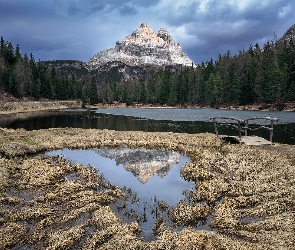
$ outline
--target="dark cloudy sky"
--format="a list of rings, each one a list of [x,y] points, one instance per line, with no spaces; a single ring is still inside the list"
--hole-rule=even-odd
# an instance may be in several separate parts
[[[146,23],[156,32],[161,28],[165,28],[176,41],[180,43],[183,49],[194,62],[199,63],[212,59],[216,59],[219,53],[223,54],[229,49],[233,55],[243,49],[247,50],[249,46],[257,43],[261,46],[268,41],[274,40],[274,33],[279,39],[295,21],[295,0],[289,0],[158,0],[0,0],[0,34],[4,39],[12,42],[14,46],[19,43],[22,53],[33,54],[36,60],[73,59],[88,61],[93,55],[101,50],[113,47],[117,41],[122,41],[125,36],[129,35],[142,23]]]

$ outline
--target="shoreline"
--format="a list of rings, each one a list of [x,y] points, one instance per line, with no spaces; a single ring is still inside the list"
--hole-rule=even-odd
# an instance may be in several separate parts
[[[228,110],[249,111],[278,111],[295,112],[295,102],[293,102],[282,104],[284,105],[284,109],[280,110],[276,105],[266,104],[257,104],[241,106],[221,106],[217,107],[203,106],[198,105],[176,106],[172,106],[157,104],[151,104],[135,103],[132,105],[128,106],[127,107],[125,103],[121,103],[116,102],[112,103],[106,103],[108,104],[101,103],[94,105],[86,105],[87,108],[140,108],[161,109],[197,109],[208,108],[213,109]]]
[[[284,104],[284,109],[280,110],[276,109],[274,105],[264,104],[259,105],[257,104],[253,105],[239,106],[225,106],[215,107],[194,105],[192,106],[173,106],[148,104],[136,103],[127,107],[125,103],[119,103],[115,102],[113,103],[101,103],[93,105],[87,105],[84,107],[88,109],[103,108],[101,109],[110,108],[132,108],[155,109],[198,109],[207,108],[225,110],[251,111],[276,111],[295,112],[295,103],[288,103]],[[22,113],[39,111],[50,110],[55,110],[71,108],[81,108],[82,104],[81,100],[59,100],[61,101],[53,100],[55,101],[49,100],[32,101],[24,100],[20,100],[16,101],[0,101],[0,115],[9,115],[17,113]]]
[[[10,115],[20,113],[34,112],[48,110],[56,110],[70,108],[76,108],[81,107],[81,101],[79,100],[75,100],[55,101],[42,100],[40,101],[5,101],[0,102],[0,115]]]
[[[245,106],[239,105],[233,105],[227,106],[225,105],[213,107],[206,105],[208,106],[194,105],[189,105],[179,106],[181,105],[174,106],[170,106],[163,104],[152,104],[136,103],[132,103],[134,104],[128,106],[124,103],[116,102],[112,102],[114,103],[101,103],[94,105],[86,105],[87,108],[148,108],[155,109],[159,108],[166,109],[164,108],[171,109],[188,109],[207,108],[225,110],[236,110],[263,111],[280,111],[295,112],[295,102],[289,102],[281,104],[263,104],[243,105]]]

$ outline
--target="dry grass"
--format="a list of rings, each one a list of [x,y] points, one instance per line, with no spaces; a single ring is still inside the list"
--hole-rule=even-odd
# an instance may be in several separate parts
[[[81,107],[81,102],[79,101],[17,101],[5,100],[5,96],[1,95],[1,90],[0,92],[0,114],[3,115],[19,113],[37,111],[44,110],[48,110],[55,109],[53,110],[75,107]],[[15,98],[10,98],[13,99]]]
[[[63,129],[53,129],[33,131],[0,129],[0,136],[0,216],[0,249],[14,248],[39,249],[294,249],[295,241],[295,172],[294,159],[286,152],[271,151],[242,145],[225,145],[212,134],[199,134],[195,135],[167,133],[122,132],[105,130]],[[117,147],[121,146],[134,148],[138,147],[155,148],[178,151],[191,157],[192,161],[182,168],[181,173],[188,180],[193,180],[196,184],[196,189],[190,196],[189,204],[182,202],[172,211],[171,217],[175,223],[188,226],[180,232],[174,232],[159,224],[159,235],[151,242],[144,242],[139,238],[140,229],[137,222],[125,224],[113,213],[109,206],[119,198],[125,197],[125,192],[106,182],[91,166],[74,165],[59,157],[43,157],[36,153],[57,149],[68,148]],[[206,218],[211,213],[213,231],[201,231],[193,228],[200,220]],[[76,175],[75,180],[67,180],[67,175]]]

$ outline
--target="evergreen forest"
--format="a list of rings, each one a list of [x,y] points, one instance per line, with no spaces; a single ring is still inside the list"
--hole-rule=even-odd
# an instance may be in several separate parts
[[[292,39],[280,45],[273,42],[267,42],[262,49],[258,44],[249,47],[248,51],[241,51],[232,57],[230,51],[223,55],[219,55],[216,61],[211,60],[196,67],[168,68],[160,71],[148,78],[130,82],[123,82],[114,84],[104,84],[99,87],[99,100],[108,102],[119,101],[129,104],[136,102],[155,104],[179,105],[183,106],[190,105],[196,105],[216,107],[223,105],[274,104],[295,101],[295,45]]]
[[[41,98],[61,100],[76,99],[82,99],[84,103],[88,103],[93,104],[98,102],[97,85],[96,78],[87,75],[78,79],[75,74],[62,76],[56,67],[46,67],[44,63],[40,61],[36,62],[33,55],[28,56],[27,54],[22,55],[18,44],[15,49],[11,42],[5,40],[1,36],[0,55],[0,89],[9,93],[18,98],[26,97],[38,100]]]
[[[121,102],[130,105],[134,103],[159,104],[163,105],[182,106],[195,105],[217,107],[225,105],[276,104],[295,101],[295,45],[293,39],[267,42],[261,49],[258,44],[249,47],[248,51],[241,51],[233,56],[229,50],[223,55],[219,55],[216,61],[210,60],[193,67],[166,67],[142,79],[135,79],[127,81],[109,82],[101,80],[94,75],[87,74],[78,78],[73,72],[69,75],[63,75],[54,67],[48,67],[40,61],[36,62],[32,54],[28,55],[22,55],[18,44],[15,49],[11,42],[5,41],[1,36],[0,61],[0,89],[10,93],[16,97],[31,97],[37,100],[41,98],[64,100],[69,99],[82,99],[84,103],[113,102]]]

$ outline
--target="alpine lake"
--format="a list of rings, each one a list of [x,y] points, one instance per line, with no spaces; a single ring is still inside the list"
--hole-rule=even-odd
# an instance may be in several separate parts
[[[266,117],[277,118],[280,120],[275,124],[274,131],[273,142],[295,145],[295,113],[286,111],[249,111],[227,110],[210,109],[206,108],[192,109],[156,108],[107,108],[105,109],[71,109],[56,111],[45,111],[29,113],[19,113],[14,115],[4,116],[0,118],[0,127],[12,128],[13,129],[23,128],[30,131],[33,130],[53,128],[84,128],[103,129],[123,131],[165,132],[187,133],[191,134],[202,133],[215,133],[213,124],[210,120],[211,117],[219,116],[234,117],[240,119],[244,119],[254,117]],[[237,130],[231,127],[219,127],[219,134],[224,135],[238,135]],[[249,131],[249,135],[256,135],[269,140],[269,130],[261,129],[253,132]]]

